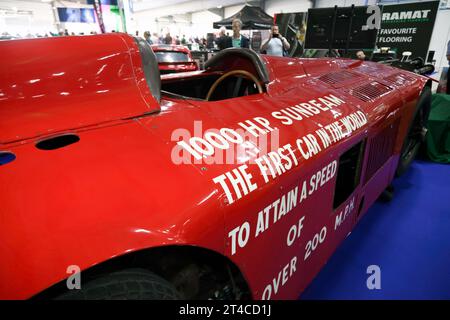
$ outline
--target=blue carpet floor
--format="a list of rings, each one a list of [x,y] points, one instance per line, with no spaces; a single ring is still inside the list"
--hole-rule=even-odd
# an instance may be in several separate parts
[[[350,236],[344,241],[319,274],[301,296],[300,299],[450,299],[450,165],[445,165],[422,161],[416,161],[405,175],[394,181],[395,193],[394,199],[389,203],[377,202],[355,228]],[[381,290],[369,290],[365,284],[369,276],[366,269],[370,265],[378,265],[381,270]]]

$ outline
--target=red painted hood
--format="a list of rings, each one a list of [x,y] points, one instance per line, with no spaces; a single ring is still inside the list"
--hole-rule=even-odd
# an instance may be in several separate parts
[[[6,62],[2,64],[0,74],[0,144],[3,144],[51,133],[59,132],[135,116],[159,110],[159,103],[152,95],[145,80],[139,49],[132,37],[125,34],[110,34],[95,36],[82,36],[6,41],[0,42],[0,60]]]

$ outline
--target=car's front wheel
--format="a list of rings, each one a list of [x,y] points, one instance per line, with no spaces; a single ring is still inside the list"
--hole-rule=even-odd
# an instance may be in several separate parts
[[[396,172],[396,176],[400,176],[407,171],[416,156],[425,137],[428,118],[431,106],[431,88],[427,86],[423,90],[418,100],[413,118],[403,144],[398,165]]]
[[[81,289],[77,290],[75,289],[67,292],[56,298],[59,300],[176,300],[181,298],[180,294],[169,282],[153,273],[144,269],[137,269],[128,269],[103,275],[89,281],[85,284],[81,283]]]

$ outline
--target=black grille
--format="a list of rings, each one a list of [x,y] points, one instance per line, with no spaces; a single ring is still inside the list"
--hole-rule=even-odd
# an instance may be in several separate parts
[[[377,99],[378,98],[388,93],[393,89],[380,83],[376,81],[373,82],[369,83],[355,88],[350,90],[350,93],[354,96],[366,102]]]
[[[352,79],[359,78],[361,77],[361,75],[347,71],[341,71],[337,72],[334,72],[323,75],[319,77],[319,81],[320,80],[328,84],[333,85],[340,84],[340,83],[348,81]]]
[[[400,73],[396,73],[384,78],[384,80],[391,84],[398,85],[396,86],[401,86],[409,83],[414,81],[415,79],[414,77],[410,76]]]
[[[372,177],[383,165],[389,158],[392,155],[398,130],[399,124],[398,119],[397,121],[383,129],[382,131],[372,138],[369,142],[369,152],[367,166],[365,176],[365,183],[367,183]]]

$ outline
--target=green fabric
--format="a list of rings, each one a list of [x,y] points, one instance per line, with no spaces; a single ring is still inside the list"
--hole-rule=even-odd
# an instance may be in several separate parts
[[[241,46],[241,38],[235,39],[233,36],[232,41],[232,46],[235,47],[240,48]]]
[[[444,94],[433,94],[431,109],[428,122],[428,132],[426,137],[427,153],[430,159],[437,162],[446,163],[450,163],[450,95]]]

